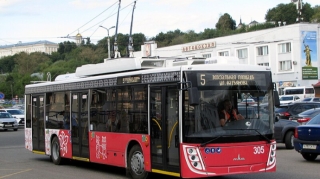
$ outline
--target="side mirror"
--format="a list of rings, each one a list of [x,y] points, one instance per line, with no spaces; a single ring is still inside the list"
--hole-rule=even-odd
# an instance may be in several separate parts
[[[281,105],[280,104],[280,103],[278,91],[273,91],[273,94],[274,104],[276,107]]]
[[[193,106],[198,105],[199,105],[200,101],[200,97],[198,89],[195,87],[190,87],[192,88],[188,88],[189,101],[189,105]]]

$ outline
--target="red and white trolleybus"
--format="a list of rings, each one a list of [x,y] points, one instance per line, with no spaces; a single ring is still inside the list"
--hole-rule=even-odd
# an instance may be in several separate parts
[[[276,168],[276,144],[273,137],[274,129],[274,107],[275,103],[271,71],[269,67],[234,64],[222,64],[218,61],[209,61],[204,59],[126,58],[108,60],[99,64],[85,65],[78,67],[75,73],[59,77],[54,81],[26,85],[25,90],[25,148],[35,153],[42,154],[50,156],[54,164],[60,164],[65,160],[70,159],[122,167],[126,168],[127,173],[134,179],[144,179],[152,172],[184,178],[199,178],[226,175],[262,172],[274,172]],[[221,101],[229,99],[235,108],[239,108],[244,119],[231,122],[221,127],[220,122]],[[240,103],[244,98],[255,97],[260,100],[262,96],[267,102],[263,104],[258,101],[255,107]]]

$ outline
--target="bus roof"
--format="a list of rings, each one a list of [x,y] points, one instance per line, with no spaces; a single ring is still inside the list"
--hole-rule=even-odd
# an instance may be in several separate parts
[[[70,83],[77,82],[92,81],[102,79],[111,78],[115,78],[123,76],[127,76],[158,73],[173,72],[203,70],[231,71],[271,71],[271,68],[266,66],[262,66],[232,63],[230,64],[224,62],[214,61],[209,61],[208,59],[200,58],[191,59],[167,58],[161,58],[122,58],[110,60],[107,60],[103,63],[83,65],[83,66],[77,68],[75,73],[60,75],[54,81],[50,81],[42,83],[32,84],[26,85],[26,88],[33,87],[37,87],[50,85]]]

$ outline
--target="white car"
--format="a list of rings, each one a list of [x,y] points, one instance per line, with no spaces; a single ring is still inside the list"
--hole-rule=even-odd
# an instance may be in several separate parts
[[[23,111],[19,109],[0,109],[0,112],[7,112],[11,114],[14,118],[16,118],[17,123],[20,125],[24,126],[25,120],[25,115]]]
[[[300,100],[299,96],[289,95],[281,95],[283,96],[279,96],[280,104],[288,104],[293,102],[300,101]]]
[[[17,119],[13,117],[10,113],[6,112],[0,112],[0,129],[6,130],[10,129],[14,129],[12,130],[17,131],[19,126],[16,120]]]

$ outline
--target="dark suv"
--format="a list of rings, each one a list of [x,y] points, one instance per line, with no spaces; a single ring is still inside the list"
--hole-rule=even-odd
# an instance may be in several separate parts
[[[320,102],[293,102],[295,103],[291,103],[285,106],[281,106],[277,108],[276,109],[276,117],[279,119],[289,119],[292,115],[296,115],[304,111],[314,108],[319,108],[320,106]]]

